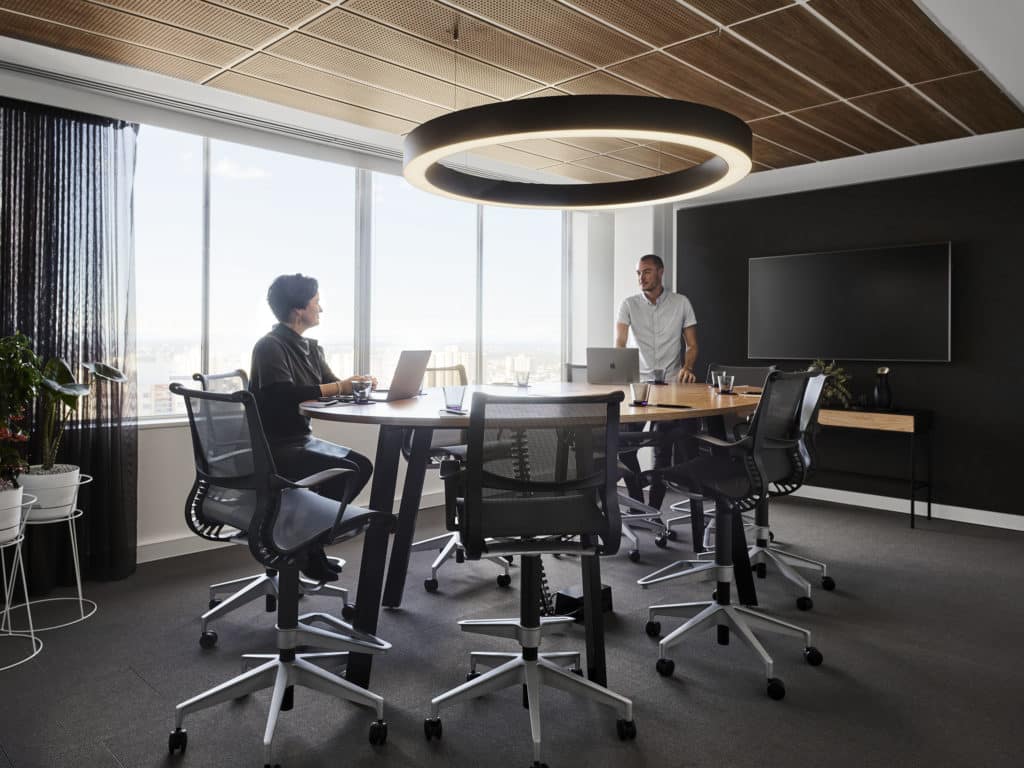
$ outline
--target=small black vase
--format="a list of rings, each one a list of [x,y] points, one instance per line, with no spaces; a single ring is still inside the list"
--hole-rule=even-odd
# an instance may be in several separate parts
[[[892,396],[889,381],[889,367],[881,367],[877,369],[877,377],[873,395],[873,401],[874,407],[883,410],[889,410],[892,406]]]

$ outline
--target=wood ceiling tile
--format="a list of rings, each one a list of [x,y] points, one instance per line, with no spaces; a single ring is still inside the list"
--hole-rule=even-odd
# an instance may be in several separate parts
[[[773,105],[782,111],[789,111],[832,101],[833,97],[820,88],[728,33],[707,35],[669,48],[667,52],[751,95]]]
[[[419,123],[448,112],[448,109],[360,83],[286,60],[260,53],[255,55],[233,68],[235,72],[256,77],[368,109],[389,114]]]
[[[562,96],[569,95],[564,91],[553,88],[545,88],[534,92],[526,94],[517,98],[536,98],[554,96]]]
[[[0,10],[0,28],[5,36],[16,38],[166,75],[194,82],[201,82],[218,71],[215,67],[188,59],[167,54],[147,48],[17,14]]]
[[[570,178],[580,182],[593,183],[601,183],[620,182],[626,180],[622,177],[606,173],[602,171],[569,164],[562,164],[553,166],[544,169],[546,172]]]
[[[653,53],[610,68],[611,71],[667,97],[698,102],[727,111],[744,120],[749,120],[774,114],[775,110],[754,100],[715,80],[661,53]]]
[[[227,6],[244,13],[249,14],[286,27],[292,27],[313,14],[323,10],[327,4],[321,0],[288,0],[284,2],[280,0],[214,0],[218,5]]]
[[[612,138],[561,138],[556,141],[587,150],[594,154],[605,154],[626,149],[632,146],[636,146],[635,142],[622,139]]]
[[[888,150],[911,145],[908,140],[844,102],[835,102],[830,104],[814,107],[794,113],[802,120],[868,153]]]
[[[925,143],[962,137],[968,135],[966,131],[908,87],[905,87],[860,97],[851,101],[902,133],[920,143]]]
[[[450,50],[455,50],[502,68],[548,84],[567,79],[587,72],[587,66],[568,57],[432,0],[349,0],[344,9],[428,40]],[[453,31],[458,18],[459,40],[453,42]]]
[[[652,96],[652,92],[626,82],[603,71],[596,71],[582,77],[560,84],[559,88],[575,95],[600,94],[633,95],[641,95]]]
[[[773,170],[768,166],[756,161],[752,163],[752,168],[751,172],[754,173],[762,171]]]
[[[717,156],[713,153],[693,147],[678,145],[666,142],[653,142],[645,145],[656,149],[658,152],[673,156],[691,163],[692,164],[699,164]]]
[[[580,159],[574,162],[574,165],[601,171],[630,179],[646,178],[657,175],[657,171],[618,159],[609,155],[594,155],[589,157]]]
[[[640,165],[662,173],[674,172],[694,166],[696,163],[661,152],[650,146],[639,146],[613,153],[609,157],[620,159],[636,165]]]
[[[500,99],[510,99],[537,88],[540,83],[466,56],[363,17],[339,9],[328,13],[303,28],[304,32],[337,44],[404,67],[479,91]]]
[[[513,3],[506,0],[447,0],[448,3],[479,15],[494,23],[594,65],[601,66],[647,51],[649,47],[555,0],[517,0]],[[460,34],[462,22],[469,18],[464,16],[460,20]]]
[[[79,0],[4,0],[4,8],[68,26],[216,66],[224,66],[248,51],[246,48],[207,37],[169,25]]]
[[[859,154],[858,151],[785,115],[780,115],[751,123],[750,127],[755,134],[759,136],[820,161],[829,160]]]
[[[912,0],[813,0],[812,7],[890,67],[912,83],[975,70],[976,66]]]
[[[557,141],[540,139],[534,139],[509,143],[502,145],[531,153],[543,157],[550,158],[555,161],[571,162],[594,154],[588,150],[575,147]]]
[[[981,71],[920,84],[917,87],[978,133],[984,133],[1015,129],[1024,127],[1024,112],[993,82]]]
[[[658,47],[662,47],[714,29],[713,24],[679,4],[676,0],[567,0],[573,5],[588,13],[600,18]]]
[[[753,139],[753,161],[774,168],[781,168],[814,162],[808,158],[765,140],[755,135]]]
[[[749,18],[772,11],[791,4],[794,0],[686,0],[688,4],[711,16],[719,23],[723,25],[730,25]]]
[[[208,85],[228,91],[301,110],[315,113],[395,134],[406,133],[416,126],[414,122],[331,99],[326,98],[230,71],[221,74],[211,80]]]
[[[473,150],[472,154],[486,157],[517,166],[535,169],[545,168],[556,163],[551,158],[543,157],[504,145],[494,145]],[[459,167],[457,163],[453,167]]]
[[[91,0],[96,4],[100,4],[139,15],[243,46],[256,47],[283,31],[283,27],[215,5],[197,0]]]
[[[850,97],[899,86],[900,82],[872,61],[854,46],[800,5],[735,26],[735,31],[749,40],[843,97]]]
[[[300,33],[294,33],[266,49],[268,53],[313,67],[326,70],[335,74],[417,98],[451,109],[493,103],[496,99],[462,88],[457,89],[449,82],[428,76],[352,50]]]

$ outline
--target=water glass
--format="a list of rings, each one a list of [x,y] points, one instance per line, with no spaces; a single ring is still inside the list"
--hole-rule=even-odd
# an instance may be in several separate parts
[[[352,381],[352,389],[354,400],[357,402],[366,402],[372,389],[372,382],[369,378],[362,380],[356,380]]]
[[[654,383],[661,384],[665,382],[665,368],[652,368],[652,374]]]
[[[712,371],[711,376],[711,384],[712,388],[716,389],[720,389],[720,379],[724,372],[718,371]]]
[[[515,378],[515,383],[517,387],[528,387],[530,372],[527,368],[526,370],[516,370],[514,374]]]
[[[727,394],[732,393],[735,376],[722,373],[719,379],[720,389],[720,394]]]
[[[647,403],[649,392],[649,384],[644,382],[638,383],[630,383],[630,389],[634,405],[644,405]]]
[[[452,410],[462,410],[462,405],[464,398],[466,386],[460,385],[443,386],[443,391],[446,408]]]

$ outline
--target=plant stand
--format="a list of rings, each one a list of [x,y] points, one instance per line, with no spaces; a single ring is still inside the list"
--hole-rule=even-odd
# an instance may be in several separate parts
[[[27,620],[27,631],[14,630],[11,617],[12,601],[17,579],[20,573],[22,589],[27,597],[27,582],[22,555],[22,544],[24,540],[25,522],[29,510],[37,498],[27,494],[22,497],[22,522],[13,538],[0,542],[0,571],[2,575],[4,595],[4,609],[0,625],[0,641],[18,639],[22,641],[28,640],[28,654],[1,667],[0,672],[30,661],[41,652],[43,645],[42,640],[36,636],[29,604],[25,604]],[[7,551],[13,549],[13,559],[9,580],[6,563]]]

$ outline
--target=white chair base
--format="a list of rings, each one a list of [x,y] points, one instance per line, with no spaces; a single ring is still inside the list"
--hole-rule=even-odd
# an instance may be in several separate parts
[[[454,558],[456,562],[464,562],[464,551],[459,532],[450,532],[412,543],[410,552],[431,551],[439,551],[431,565],[431,577],[423,582],[427,592],[435,592],[438,588],[437,574],[439,570],[445,563]],[[495,556],[482,558],[493,562],[502,569],[502,573],[497,576],[496,582],[499,587],[509,587],[511,583],[511,577],[509,571],[509,561],[502,557]]]

